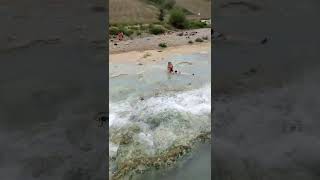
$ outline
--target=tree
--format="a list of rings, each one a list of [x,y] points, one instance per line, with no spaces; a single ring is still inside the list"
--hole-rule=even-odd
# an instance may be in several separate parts
[[[173,26],[179,29],[183,29],[187,27],[188,26],[188,22],[184,13],[182,10],[177,8],[178,9],[174,9],[170,12],[169,23]]]
[[[163,9],[161,7],[159,17],[160,22],[161,21],[165,20],[164,19],[165,14]]]

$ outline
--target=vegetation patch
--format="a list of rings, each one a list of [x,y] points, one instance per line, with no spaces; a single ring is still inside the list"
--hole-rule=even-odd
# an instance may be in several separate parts
[[[203,42],[203,39],[199,38],[197,38],[196,37],[195,42]]]
[[[174,8],[176,9],[171,10],[169,18],[169,23],[174,27],[180,29],[184,29],[188,27],[188,22],[186,18],[186,16],[182,9],[178,8]]]
[[[205,28],[210,27],[204,22],[203,22],[195,20],[190,20],[188,24],[188,28],[190,29],[194,29]]]
[[[166,48],[167,46],[167,44],[165,43],[159,43],[159,47]]]
[[[151,25],[149,31],[150,33],[156,35],[165,33],[166,29],[161,25]]]

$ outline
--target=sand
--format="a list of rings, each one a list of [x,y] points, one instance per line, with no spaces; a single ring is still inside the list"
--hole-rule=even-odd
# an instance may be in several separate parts
[[[156,49],[151,50],[133,51],[126,52],[114,54],[110,54],[109,57],[109,63],[121,62],[122,63],[136,63],[140,64],[157,62],[165,59],[173,55],[179,55],[181,54],[186,55],[194,53],[209,53],[208,50],[211,46],[211,41],[206,41],[208,42],[196,43],[195,43],[191,45],[183,45],[172,47],[165,48],[160,50],[154,50]]]
[[[117,39],[110,39],[109,42],[109,54],[113,54],[131,51],[140,51],[156,49],[162,49],[159,47],[159,43],[166,43],[168,47],[171,47],[184,45],[188,45],[190,40],[194,42],[196,38],[201,38],[206,37],[208,38],[207,42],[211,40],[211,29],[209,28],[204,28],[202,29],[196,29],[192,30],[182,31],[173,32],[161,35],[150,35],[146,37],[136,38],[131,39],[133,40],[126,38],[126,39],[122,41],[118,41]],[[180,33],[183,33],[183,36],[179,36]],[[193,33],[195,35],[190,35]],[[114,44],[116,43],[117,45]]]

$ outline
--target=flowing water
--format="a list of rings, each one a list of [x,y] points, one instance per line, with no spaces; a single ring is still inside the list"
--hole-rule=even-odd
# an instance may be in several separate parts
[[[109,96],[109,168],[109,177],[114,172],[116,172],[120,166],[134,159],[145,159],[156,157],[179,145],[185,146],[189,145],[191,141],[201,134],[211,132],[211,102],[210,65],[211,53],[209,49],[205,52],[201,52],[187,55],[174,55],[162,61],[140,65],[129,63],[125,64],[113,63],[109,65],[110,78],[109,83],[110,87]],[[172,62],[174,66],[181,74],[170,75],[166,73],[166,66],[168,61]],[[138,167],[143,170],[146,167]]]

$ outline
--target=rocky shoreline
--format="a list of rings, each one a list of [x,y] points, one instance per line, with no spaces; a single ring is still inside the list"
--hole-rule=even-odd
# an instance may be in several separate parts
[[[145,173],[145,172],[153,169],[168,168],[172,166],[180,159],[188,155],[195,148],[197,144],[202,143],[211,143],[211,132],[206,132],[199,135],[195,138],[190,141],[187,145],[180,145],[174,146],[168,150],[155,157],[150,157],[133,159],[124,163],[120,164],[119,165],[117,170],[113,173],[112,178],[114,180],[120,180],[124,178],[125,177],[130,177],[135,175],[136,174],[141,174]]]

